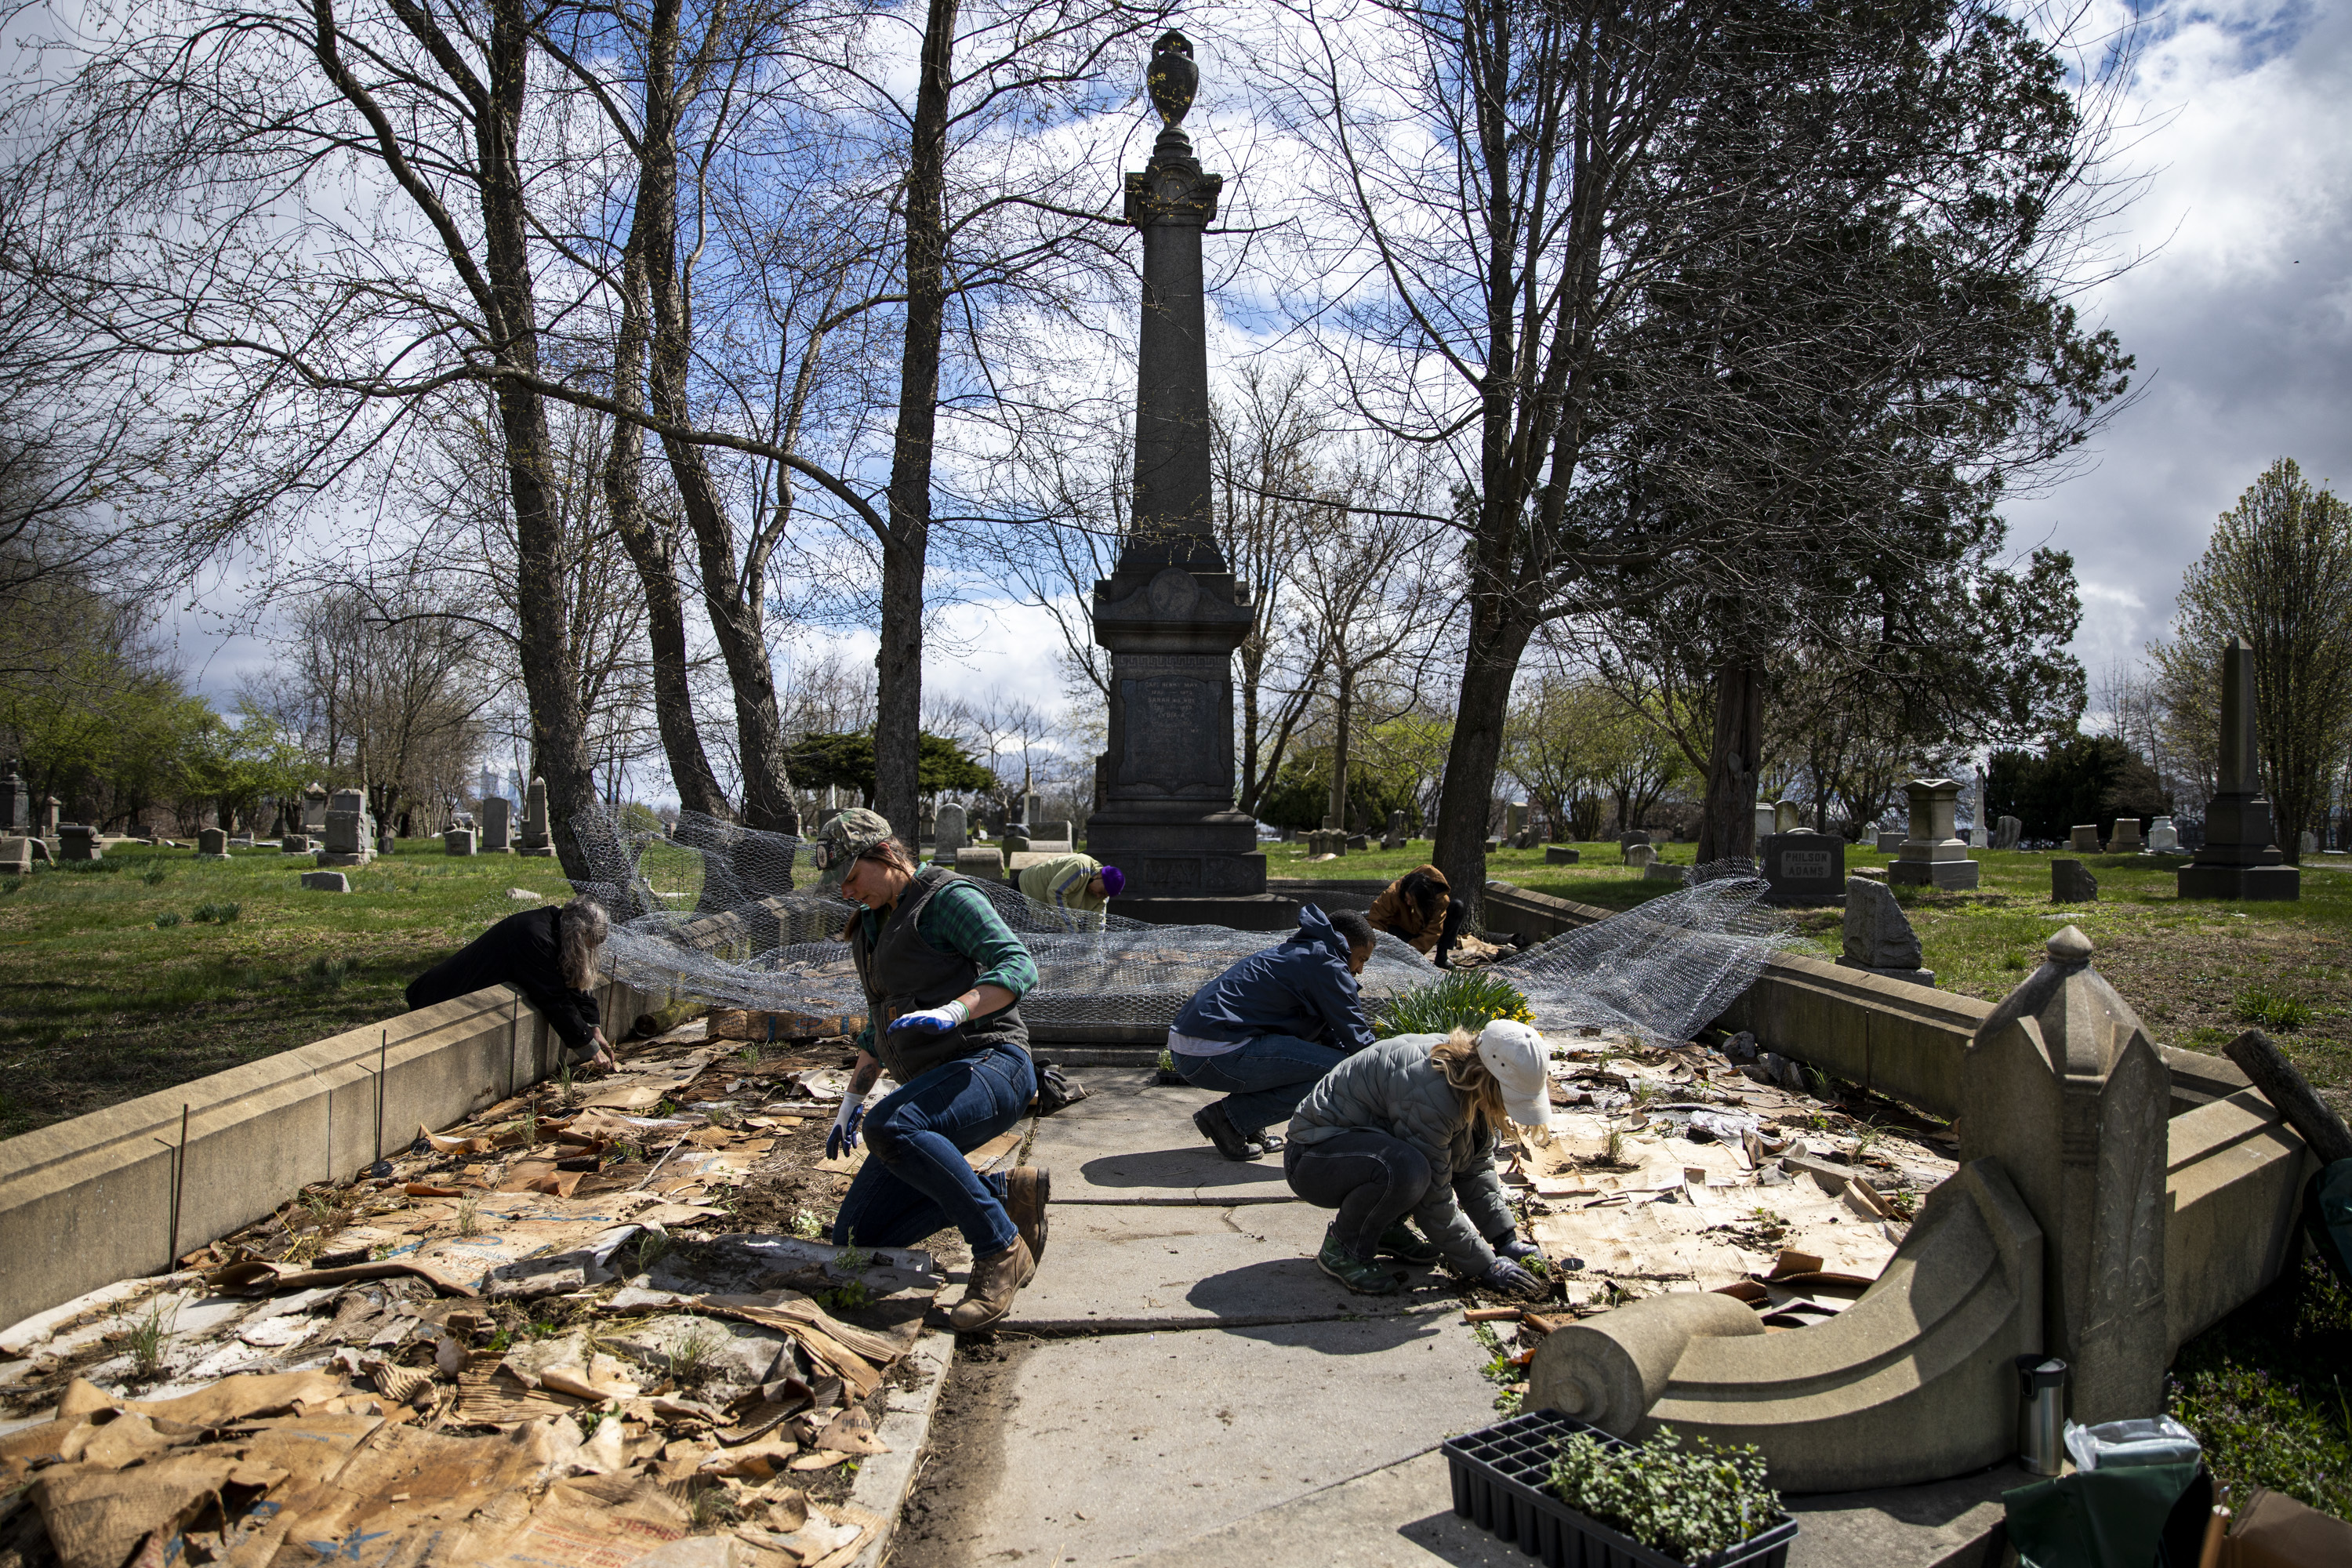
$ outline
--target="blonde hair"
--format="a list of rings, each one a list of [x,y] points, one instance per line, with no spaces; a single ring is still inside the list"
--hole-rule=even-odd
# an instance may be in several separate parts
[[[1486,1129],[1500,1132],[1509,1122],[1501,1085],[1477,1054],[1478,1031],[1458,1026],[1431,1049],[1430,1058],[1472,1113]]]

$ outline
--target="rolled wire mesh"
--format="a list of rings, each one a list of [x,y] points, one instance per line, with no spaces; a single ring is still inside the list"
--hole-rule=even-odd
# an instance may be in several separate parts
[[[642,990],[668,992],[730,1008],[821,1016],[864,1011],[866,1005],[844,938],[856,907],[834,892],[817,890],[813,844],[687,812],[670,835],[627,826],[607,811],[574,821],[590,872],[574,889],[604,904],[613,919],[606,962],[615,976]],[[1525,994],[1539,1027],[1556,1031],[1585,1026],[1667,1040],[1685,1038],[1718,1015],[1790,939],[1782,921],[1760,902],[1765,884],[1737,874],[1708,880],[1557,937],[1486,966]],[[972,879],[1036,961],[1040,981],[1020,1005],[1033,1026],[1164,1028],[1189,997],[1234,963],[1285,940],[1285,934],[1209,925],[1171,925],[1045,908],[1005,883]],[[1433,963],[1400,939],[1383,932],[1360,980],[1368,1008],[1442,976]]]

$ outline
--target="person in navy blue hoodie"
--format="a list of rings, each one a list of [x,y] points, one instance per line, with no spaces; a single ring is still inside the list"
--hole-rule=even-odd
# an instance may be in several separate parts
[[[1346,1057],[1376,1042],[1362,1008],[1357,978],[1373,952],[1377,937],[1364,914],[1348,910],[1328,915],[1310,904],[1302,908],[1299,930],[1285,942],[1243,959],[1194,994],[1171,1025],[1168,1045],[1176,1070],[1188,1083],[1225,1095],[1194,1113],[1195,1127],[1227,1157],[1237,1161],[1255,1158],[1281,1142],[1264,1130],[1287,1119],[1321,1078]]]

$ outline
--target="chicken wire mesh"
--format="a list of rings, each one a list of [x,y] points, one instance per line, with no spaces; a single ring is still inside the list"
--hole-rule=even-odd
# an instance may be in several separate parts
[[[814,845],[688,812],[670,834],[630,827],[607,812],[574,823],[591,875],[573,886],[606,907],[613,922],[605,961],[615,976],[644,991],[667,991],[721,1006],[816,1016],[862,1012],[866,1005],[843,935],[854,907],[835,894],[814,890]],[[1759,974],[1769,954],[1792,941],[1785,922],[1761,902],[1765,883],[1734,869],[1487,964],[1524,994],[1540,1029],[1597,1028],[1654,1039],[1680,1040],[1711,1021]],[[1165,1027],[1192,994],[1238,960],[1286,939],[1283,933],[1091,916],[1076,931],[1067,914],[1034,904],[1010,884],[973,879],[1034,958],[1041,979],[1021,1005],[1032,1026],[1124,1030]],[[1360,980],[1368,1010],[1444,973],[1404,942],[1383,932]]]

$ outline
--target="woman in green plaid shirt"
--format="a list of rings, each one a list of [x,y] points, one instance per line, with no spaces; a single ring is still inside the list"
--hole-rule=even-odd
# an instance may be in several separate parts
[[[1017,1000],[1037,984],[1035,963],[977,885],[940,868],[918,868],[913,854],[877,813],[856,808],[841,814],[820,829],[817,853],[820,874],[863,908],[845,931],[869,1005],[858,1060],[826,1146],[831,1158],[855,1148],[862,1126],[869,1152],[843,1202],[833,1237],[837,1246],[908,1247],[951,1223],[961,1230],[974,1254],[966,1296],[948,1315],[957,1332],[982,1328],[1003,1317],[1045,1248],[1049,1174],[1031,1166],[983,1179],[962,1156],[1016,1125],[1034,1093],[1035,1077]],[[862,1104],[886,1067],[900,1086],[866,1112]]]

